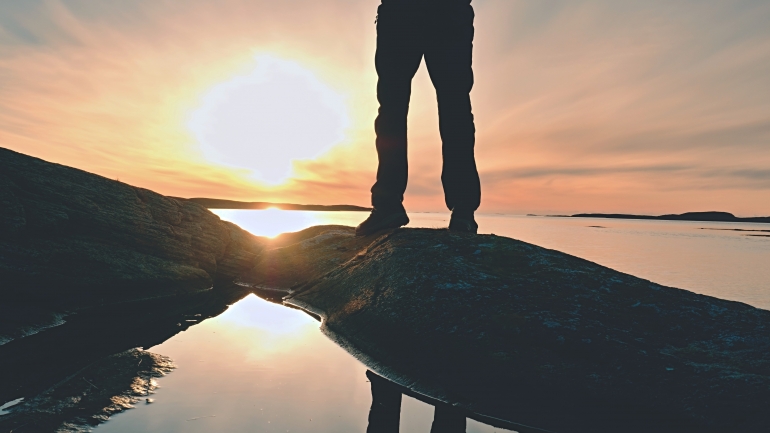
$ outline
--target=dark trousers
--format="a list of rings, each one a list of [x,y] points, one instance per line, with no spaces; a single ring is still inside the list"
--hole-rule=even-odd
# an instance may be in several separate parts
[[[378,75],[377,96],[380,106],[375,123],[376,141],[379,163],[376,182],[372,188],[372,205],[376,208],[395,208],[401,206],[407,183],[407,118],[412,79],[424,57],[437,96],[443,157],[442,180],[447,208],[454,211],[475,211],[480,203],[480,184],[474,156],[475,130],[469,94],[473,85],[472,50],[474,12],[468,0],[384,0],[378,9],[377,26],[377,47],[375,62]]]

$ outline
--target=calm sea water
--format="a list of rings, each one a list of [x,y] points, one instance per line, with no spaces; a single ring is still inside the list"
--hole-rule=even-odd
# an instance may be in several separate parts
[[[103,432],[365,432],[371,396],[365,374],[366,368],[321,334],[316,321],[301,312],[272,304],[250,295],[219,316],[205,321],[148,350],[172,357],[179,368],[159,381],[161,387],[153,397],[155,401],[115,416],[95,430]],[[511,237],[578,256],[655,282],[770,309],[770,224],[711,223],[534,217],[503,215],[479,215],[480,232]],[[319,224],[357,225],[367,214],[354,212],[326,212],[219,210],[218,215],[258,235],[270,236]],[[404,396],[401,427],[403,433],[429,432],[433,407]],[[412,227],[446,227],[449,214],[431,213],[410,214]],[[469,419],[467,432],[472,433],[501,431]]]

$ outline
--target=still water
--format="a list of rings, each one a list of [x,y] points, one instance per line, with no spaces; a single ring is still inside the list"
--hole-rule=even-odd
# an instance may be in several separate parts
[[[103,432],[365,432],[371,398],[364,366],[322,335],[315,320],[301,312],[272,304],[250,295],[219,316],[197,325],[148,350],[173,358],[178,368],[162,380],[151,404],[139,403],[135,409],[116,415],[95,430]],[[480,215],[478,219],[481,233],[493,233],[560,250],[655,282],[770,309],[770,224],[754,224],[682,222],[534,217],[503,215]],[[218,215],[258,235],[271,236],[320,224],[357,225],[367,214],[355,212],[329,212],[217,210]],[[405,433],[429,432],[434,408],[404,396],[401,418],[401,431]],[[431,213],[410,213],[411,227],[446,227],[449,214]],[[501,431],[468,419],[468,433]]]

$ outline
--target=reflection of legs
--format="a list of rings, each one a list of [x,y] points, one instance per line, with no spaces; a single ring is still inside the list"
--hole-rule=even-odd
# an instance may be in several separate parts
[[[474,213],[480,203],[480,184],[474,156],[475,130],[469,94],[473,85],[472,58],[473,22],[474,14],[471,5],[458,5],[449,3],[432,16],[425,56],[428,69],[437,94],[439,110],[439,124],[442,141],[443,159],[442,182],[444,187],[446,204],[449,210]]]
[[[466,427],[466,417],[462,412],[450,406],[444,405],[436,405],[435,409],[434,418],[430,432],[433,433],[465,433]]]
[[[398,433],[399,429],[401,403],[402,395],[400,391],[393,383],[368,370],[366,374],[371,383],[372,403],[370,410],[368,421],[367,433]]]
[[[386,209],[401,206],[407,182],[407,117],[411,88],[411,81],[418,68],[422,58],[422,48],[419,42],[419,24],[414,6],[409,4],[389,4],[378,7],[377,38],[377,49],[375,57],[375,64],[378,75],[377,96],[380,105],[377,117],[375,121],[376,145],[379,161],[376,184],[372,187],[372,204],[375,208]]]

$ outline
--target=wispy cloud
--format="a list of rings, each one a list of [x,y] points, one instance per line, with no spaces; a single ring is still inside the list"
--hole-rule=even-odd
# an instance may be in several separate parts
[[[0,2],[0,145],[173,195],[262,200],[366,204],[376,165],[372,124],[376,113],[374,57],[376,0],[256,0],[120,0],[100,3],[87,0],[31,0]],[[770,214],[770,25],[770,3],[764,0],[653,0],[648,2],[597,0],[475,0],[476,18],[474,110],[478,129],[477,154],[483,185],[483,211],[619,211],[647,213],[721,208],[742,214]],[[352,123],[341,143],[314,161],[295,161],[291,180],[277,187],[258,183],[245,172],[209,161],[185,124],[207,90],[251,69],[256,53],[266,53],[300,63],[346,99]],[[443,209],[440,151],[434,93],[424,69],[415,77],[410,122],[410,183],[406,200],[410,210]]]

